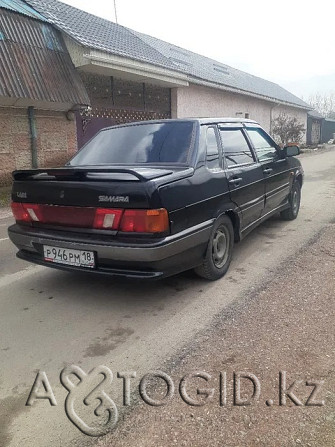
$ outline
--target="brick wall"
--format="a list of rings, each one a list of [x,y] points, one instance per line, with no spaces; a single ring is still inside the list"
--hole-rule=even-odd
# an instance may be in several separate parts
[[[11,179],[11,172],[15,169],[27,169],[31,168],[31,147],[28,117],[26,109],[0,108],[0,186],[9,184]],[[69,121],[63,112],[58,112],[35,110],[36,119],[37,139],[38,161],[39,167],[49,167],[62,165],[66,161],[76,152],[77,148],[76,128],[75,121]]]

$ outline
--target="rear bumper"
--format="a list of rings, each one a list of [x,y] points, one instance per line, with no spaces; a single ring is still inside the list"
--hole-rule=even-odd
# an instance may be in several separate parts
[[[28,261],[47,266],[64,270],[92,272],[116,276],[153,279],[171,275],[195,267],[201,263],[207,247],[213,221],[207,221],[201,224],[174,235],[163,238],[156,241],[118,242],[114,239],[107,240],[98,236],[71,232],[48,230],[14,224],[8,230],[9,237],[19,250],[17,256]],[[63,248],[94,251],[96,258],[96,269],[91,269],[53,263],[44,260],[43,253],[43,244]]]

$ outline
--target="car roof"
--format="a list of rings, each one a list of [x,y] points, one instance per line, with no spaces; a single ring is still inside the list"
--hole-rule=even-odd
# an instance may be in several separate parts
[[[139,125],[154,124],[180,122],[189,122],[198,123],[199,125],[214,124],[230,124],[228,123],[237,124],[247,124],[260,125],[256,121],[248,119],[240,118],[231,118],[227,117],[219,118],[215,117],[215,118],[206,117],[208,118],[199,118],[194,117],[190,118],[166,119],[151,120],[139,121],[127,123],[123,123],[118,125],[111,126],[103,129],[102,130],[112,129],[111,128],[127,127]]]

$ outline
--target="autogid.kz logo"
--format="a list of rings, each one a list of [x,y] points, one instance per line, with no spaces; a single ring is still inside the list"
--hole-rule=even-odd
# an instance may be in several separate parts
[[[322,388],[325,381],[319,380],[302,380],[288,381],[286,371],[279,372],[278,385],[276,396],[261,396],[261,384],[257,376],[249,372],[233,372],[229,379],[226,372],[219,372],[215,377],[203,371],[199,371],[184,375],[176,385],[169,375],[161,371],[154,371],[144,375],[137,383],[137,389],[141,400],[150,406],[160,407],[168,404],[177,390],[184,403],[190,406],[204,406],[210,402],[217,403],[220,407],[233,406],[249,406],[253,405],[280,406],[300,407],[307,406],[322,406],[326,403],[321,398]],[[64,367],[60,374],[60,381],[62,385],[68,392],[65,402],[65,411],[68,418],[82,433],[91,436],[102,436],[111,431],[117,424],[119,417],[118,409],[114,401],[110,396],[113,373],[107,366],[99,366],[86,373],[79,367],[75,365]],[[48,400],[51,406],[57,406],[56,398],[45,371],[39,371],[36,377],[28,398],[26,405],[31,406],[41,399]],[[136,376],[136,371],[117,372],[116,378],[122,379],[123,393],[123,406],[129,406],[131,401],[131,386]],[[155,398],[155,386],[152,385],[158,381],[165,391]],[[301,395],[305,396],[302,400]]]
[[[96,367],[87,374],[83,370],[77,366],[70,366],[62,370],[60,377],[61,382],[68,392],[65,403],[65,410],[68,417],[82,432],[91,436],[99,436],[105,434],[116,425],[118,418],[118,410],[113,400],[108,396],[104,390],[104,386],[112,384],[113,375],[110,369],[104,366]],[[94,414],[98,419],[95,426],[91,426],[86,423],[80,418],[78,404],[82,406],[83,403],[94,410]],[[98,376],[102,376],[102,380],[98,385],[94,386],[94,380]],[[77,384],[71,380],[71,375],[76,377],[80,380]],[[87,389],[92,390],[87,395]]]

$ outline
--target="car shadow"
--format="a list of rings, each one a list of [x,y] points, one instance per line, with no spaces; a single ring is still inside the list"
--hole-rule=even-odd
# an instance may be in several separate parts
[[[192,270],[181,273],[177,275],[160,280],[150,281],[131,279],[125,279],[90,273],[73,273],[51,270],[42,276],[39,286],[51,290],[61,290],[65,297],[71,295],[72,299],[87,299],[87,292],[93,289],[94,293],[89,293],[90,299],[94,299],[95,303],[105,304],[110,301],[129,302],[134,302],[144,301],[148,303],[156,302],[161,299],[166,300],[178,299],[182,292],[187,292],[188,295],[197,294],[211,289],[218,282],[210,282],[198,277]],[[244,253],[255,245],[255,250],[263,250],[267,245],[276,244],[277,240],[281,238],[287,223],[280,219],[279,215],[271,218],[252,231],[243,241],[235,244],[234,250],[233,261],[228,274],[233,274],[243,259]],[[221,278],[221,283],[224,288],[225,278]]]

